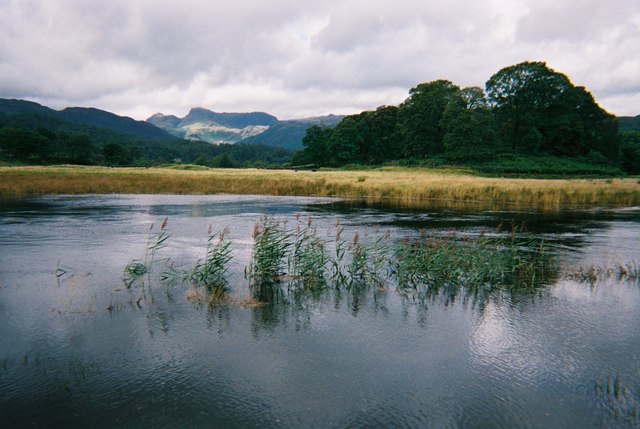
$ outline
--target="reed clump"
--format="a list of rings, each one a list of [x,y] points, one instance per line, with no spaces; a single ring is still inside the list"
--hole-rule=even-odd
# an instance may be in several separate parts
[[[285,273],[283,269],[291,243],[292,234],[286,230],[285,223],[270,217],[263,217],[260,222],[255,224],[252,235],[254,241],[253,245],[251,262],[245,271],[245,276],[249,282],[249,286],[253,299],[260,302],[275,303],[283,297],[281,286],[281,280]]]
[[[205,300],[211,305],[223,302],[228,299],[228,295],[230,290],[227,276],[230,264],[233,258],[232,253],[232,244],[228,239],[228,235],[229,231],[226,227],[218,233],[213,233],[211,225],[209,226],[206,250],[204,259],[198,259],[191,271],[185,274],[196,290],[194,291],[193,296]],[[205,293],[198,293],[197,288],[204,289]]]
[[[521,290],[533,290],[542,285],[553,271],[551,259],[545,252],[544,242],[524,241],[517,238],[515,234],[508,239],[487,237],[483,234],[476,238],[460,237],[454,233],[443,238],[425,237],[414,241],[406,240],[396,248],[393,266],[393,273],[401,290],[416,290],[431,296],[440,293],[456,294],[463,289],[472,294],[500,289]]]

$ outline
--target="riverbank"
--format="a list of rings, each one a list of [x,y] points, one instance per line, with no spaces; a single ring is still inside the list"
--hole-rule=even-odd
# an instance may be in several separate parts
[[[460,169],[420,169],[389,167],[363,171],[330,170],[310,171],[246,169],[170,168],[122,168],[67,166],[22,166],[18,167],[0,167],[0,195],[6,198],[42,194],[108,194],[112,193],[135,194],[214,194],[218,193],[305,196],[332,196],[364,199],[369,202],[408,207],[421,207],[433,201],[469,201],[516,204],[551,209],[555,207],[571,205],[602,205],[625,206],[640,205],[640,181],[636,178],[604,179],[528,179],[479,177]]]

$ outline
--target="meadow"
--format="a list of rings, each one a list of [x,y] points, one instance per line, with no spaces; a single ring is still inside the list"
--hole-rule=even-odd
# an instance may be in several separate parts
[[[189,165],[148,168],[122,168],[71,166],[28,166],[0,167],[0,196],[9,197],[44,194],[108,194],[112,193],[133,194],[247,194],[305,196],[331,196],[362,199],[370,203],[409,208],[418,208],[436,201],[494,203],[504,203],[546,209],[557,207],[595,205],[631,206],[640,204],[640,181],[636,178],[611,178],[603,179],[587,178],[565,179],[503,178],[477,176],[471,169],[384,167],[367,170],[317,170],[215,169]]]

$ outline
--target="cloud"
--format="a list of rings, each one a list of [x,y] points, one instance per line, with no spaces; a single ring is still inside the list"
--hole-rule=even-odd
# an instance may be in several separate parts
[[[70,105],[91,105],[142,119],[158,111],[181,114],[198,105],[219,111],[264,110],[282,117],[298,117],[322,113],[350,113],[403,101],[412,85],[444,77],[461,86],[483,86],[485,81],[501,68],[525,60],[544,60],[593,92],[597,99],[614,113],[639,114],[640,61],[634,54],[640,44],[640,6],[636,0],[616,0],[608,3],[586,0],[578,5],[568,0],[504,0],[435,2],[364,0],[318,2],[238,0],[234,2],[186,0],[179,2],[160,0],[66,0],[0,0],[0,97],[17,97],[45,101],[54,107]]]

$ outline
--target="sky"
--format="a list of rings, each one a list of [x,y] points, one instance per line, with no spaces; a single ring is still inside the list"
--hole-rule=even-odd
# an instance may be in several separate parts
[[[191,107],[202,107],[219,112],[265,111],[283,119],[333,114],[350,114],[404,102],[410,89],[420,83],[444,78],[461,87],[480,86],[502,68],[524,61],[545,61],[550,67],[569,76],[576,85],[587,87],[602,107],[615,115],[634,116],[640,113],[640,0],[235,0],[231,1],[211,0],[0,0],[0,98],[17,98],[31,100],[58,109],[70,106],[94,107],[142,120],[158,112],[184,117]]]

